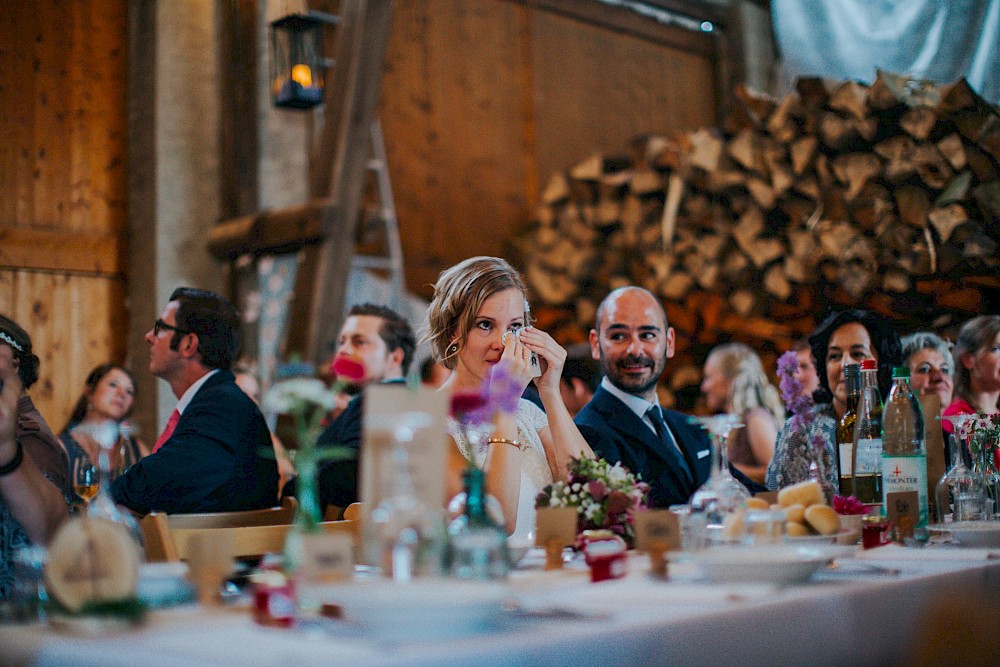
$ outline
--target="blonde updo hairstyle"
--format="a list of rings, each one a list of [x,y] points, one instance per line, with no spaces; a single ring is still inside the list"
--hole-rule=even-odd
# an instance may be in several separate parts
[[[485,301],[498,292],[513,288],[520,290],[523,296],[526,290],[519,274],[507,261],[501,258],[480,256],[467,259],[442,272],[434,288],[434,295],[428,310],[426,329],[424,339],[430,346],[433,357],[451,371],[456,367],[458,353],[474,323],[476,316]],[[525,327],[531,324],[529,306],[525,298],[524,303]]]
[[[728,398],[734,413],[741,415],[752,409],[760,407],[765,408],[772,416],[777,428],[781,427],[786,414],[778,391],[770,381],[765,372],[759,356],[747,345],[736,342],[717,345],[709,354],[709,358],[716,359],[723,375],[729,383]]]

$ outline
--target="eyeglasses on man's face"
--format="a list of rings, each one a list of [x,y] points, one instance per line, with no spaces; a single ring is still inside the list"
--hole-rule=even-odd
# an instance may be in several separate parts
[[[190,333],[190,331],[176,327],[165,322],[161,319],[157,319],[154,324],[153,331],[154,337],[157,337],[162,330],[170,331],[182,334]]]

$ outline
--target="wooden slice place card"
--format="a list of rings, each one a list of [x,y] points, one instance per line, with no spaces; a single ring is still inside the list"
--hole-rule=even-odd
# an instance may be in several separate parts
[[[636,539],[635,545],[636,549],[646,551],[650,554],[651,570],[654,576],[664,578],[668,576],[666,560],[664,556],[666,551],[680,548],[681,543],[680,528],[678,516],[669,510],[644,510],[636,513],[634,518]]]
[[[126,527],[102,518],[73,518],[62,526],[49,546],[49,559],[43,574],[49,594],[69,612],[78,612],[88,603],[113,602],[136,597],[140,560],[139,548]]]
[[[546,561],[545,570],[562,568],[562,551],[564,547],[571,545],[575,542],[577,533],[577,522],[578,516],[576,508],[570,507],[541,507],[536,510],[536,545],[543,547],[546,551]]]

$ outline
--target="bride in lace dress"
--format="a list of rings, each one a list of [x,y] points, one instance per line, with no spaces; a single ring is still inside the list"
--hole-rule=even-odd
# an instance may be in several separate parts
[[[427,338],[435,357],[453,372],[440,389],[451,393],[481,390],[498,364],[502,364],[523,390],[537,372],[532,367],[532,353],[536,354],[541,373],[535,380],[545,412],[526,399],[519,399],[515,412],[496,416],[491,436],[478,442],[467,442],[454,422],[448,430],[456,446],[449,450],[446,486],[449,497],[462,491],[461,474],[470,458],[486,470],[487,490],[501,502],[508,534],[530,536],[534,530],[534,498],[541,489],[555,479],[566,479],[569,458],[594,455],[577,428],[560,396],[559,383],[567,352],[546,333],[531,326],[530,314],[521,277],[503,258],[473,257],[443,271],[435,287],[434,297],[428,311]]]

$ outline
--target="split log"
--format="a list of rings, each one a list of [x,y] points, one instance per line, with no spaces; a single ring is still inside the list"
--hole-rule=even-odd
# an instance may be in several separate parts
[[[847,81],[837,87],[827,102],[829,108],[849,114],[859,121],[866,121],[868,117],[868,87],[854,81]]]
[[[969,220],[968,214],[965,208],[956,202],[945,206],[933,209],[929,212],[928,217],[933,227],[937,231],[939,239],[943,243],[947,243],[955,229]]]
[[[881,173],[882,169],[882,163],[878,156],[868,152],[856,152],[838,156],[833,163],[833,170],[839,180],[848,186],[844,197],[849,201],[853,200],[860,192],[870,179]]]
[[[923,141],[927,139],[931,131],[938,121],[937,115],[933,109],[921,106],[909,109],[904,113],[900,119],[900,126],[905,132],[918,141]]]

